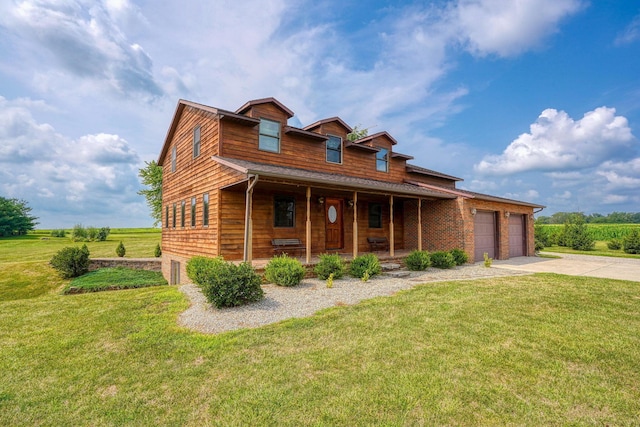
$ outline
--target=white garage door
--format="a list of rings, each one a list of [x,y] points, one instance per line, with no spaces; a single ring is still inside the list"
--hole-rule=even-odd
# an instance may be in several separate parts
[[[511,214],[509,218],[509,257],[526,256],[525,247],[524,219],[523,215],[515,214]]]
[[[478,211],[475,216],[474,224],[475,246],[474,258],[476,262],[483,260],[484,253],[488,253],[488,257],[495,259],[496,257],[496,234],[495,217],[494,212],[484,212]]]

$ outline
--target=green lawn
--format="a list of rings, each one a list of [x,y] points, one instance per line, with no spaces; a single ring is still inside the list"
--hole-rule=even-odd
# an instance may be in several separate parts
[[[163,276],[161,272],[141,270],[136,270],[128,268],[117,267],[115,268],[104,268],[93,271],[71,280],[69,284],[64,289],[63,293],[70,294],[114,290],[130,289],[153,286],[168,285],[167,281]]]
[[[607,241],[596,241],[594,250],[588,251],[575,250],[569,247],[557,246],[556,245],[549,247],[543,249],[544,252],[550,252],[561,253],[576,254],[591,255],[615,257],[631,258],[640,259],[640,254],[629,254],[625,253],[622,249],[618,250],[612,250],[607,247]]]
[[[58,292],[69,281],[60,279],[55,271],[48,266],[48,262],[55,253],[67,246],[80,246],[84,243],[73,242],[68,238],[52,238],[48,230],[39,230],[24,236],[5,238],[0,238],[0,300],[3,296],[14,295],[7,299],[17,299],[25,297],[35,297],[52,292]],[[121,240],[126,248],[126,257],[153,257],[156,245],[160,242],[161,234],[159,229],[114,229],[105,242],[86,242],[92,258],[107,257],[116,257],[115,250]]]
[[[41,425],[279,425],[637,425],[640,412],[640,305],[639,283],[542,274],[531,276],[427,284],[389,298],[378,298],[353,306],[328,309],[312,317],[287,321],[266,327],[211,336],[190,332],[177,326],[176,316],[189,305],[177,288],[170,286],[66,296],[45,293],[35,298],[7,301],[0,290],[0,425],[22,426]]]

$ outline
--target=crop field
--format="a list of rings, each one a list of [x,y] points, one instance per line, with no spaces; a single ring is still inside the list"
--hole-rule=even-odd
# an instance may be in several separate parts
[[[633,229],[640,231],[640,224],[587,224],[587,228],[595,240],[600,241],[607,241],[614,238],[621,239],[631,233]],[[544,224],[535,226],[548,230],[552,233],[560,232],[564,228],[564,224]]]

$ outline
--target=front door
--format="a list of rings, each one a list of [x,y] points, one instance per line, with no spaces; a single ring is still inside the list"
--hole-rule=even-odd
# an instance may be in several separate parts
[[[328,250],[343,249],[343,199],[334,199],[326,198],[326,240],[325,249]]]

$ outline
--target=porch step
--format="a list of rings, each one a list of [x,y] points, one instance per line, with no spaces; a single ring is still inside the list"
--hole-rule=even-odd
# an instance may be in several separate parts
[[[387,262],[389,263],[381,263],[380,265],[383,271],[392,271],[397,270],[401,268],[401,265],[397,263]]]
[[[391,271],[384,274],[386,275],[395,278],[405,278],[409,276],[410,276],[410,272],[405,270],[400,270],[396,271]]]

